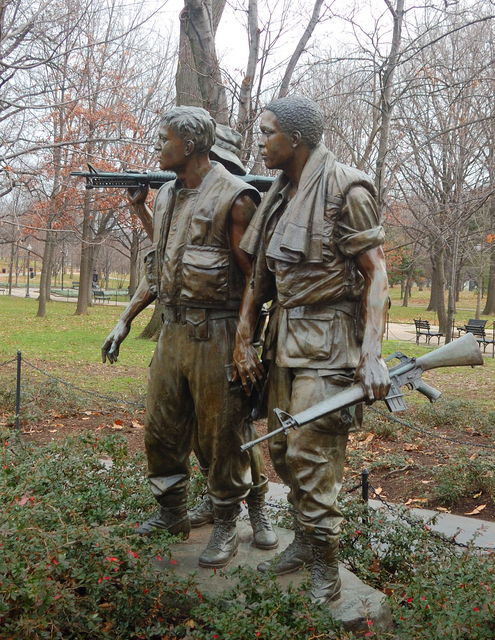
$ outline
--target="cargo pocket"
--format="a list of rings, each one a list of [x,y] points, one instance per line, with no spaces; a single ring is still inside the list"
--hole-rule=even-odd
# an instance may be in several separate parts
[[[158,276],[157,272],[156,251],[156,246],[154,246],[144,255],[144,271],[146,280],[151,293],[156,295],[158,290]]]
[[[327,311],[321,314],[314,312],[310,315],[305,316],[300,312],[300,308],[287,309],[287,341],[286,348],[288,356],[294,358],[308,358],[314,360],[328,360],[332,351],[333,339],[332,322],[335,315],[335,311],[329,312]]]
[[[209,333],[208,312],[204,309],[187,309],[185,317],[188,331],[188,337],[194,340],[205,341],[209,339]]]
[[[224,302],[228,300],[228,285],[229,255],[227,250],[198,246],[188,246],[184,252],[183,261],[183,281],[180,298],[182,302],[192,301],[206,303]]]

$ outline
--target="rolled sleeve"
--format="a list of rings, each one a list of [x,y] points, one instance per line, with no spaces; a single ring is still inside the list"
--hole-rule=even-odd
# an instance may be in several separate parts
[[[385,236],[377,206],[376,200],[367,188],[360,186],[351,187],[346,197],[345,203],[342,209],[342,213],[337,223],[336,234],[339,250],[348,257],[353,257],[383,244]]]

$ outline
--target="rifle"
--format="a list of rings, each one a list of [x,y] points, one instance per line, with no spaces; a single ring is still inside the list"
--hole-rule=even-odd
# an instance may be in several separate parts
[[[121,173],[117,172],[105,172],[97,170],[94,166],[88,163],[89,171],[85,172],[81,171],[72,171],[70,175],[86,179],[86,189],[105,188],[142,188],[148,186],[152,189],[159,189],[164,183],[176,179],[176,174],[168,171],[142,172],[130,170]],[[261,192],[267,192],[275,178],[248,174],[243,176],[237,176],[248,184],[254,187]]]
[[[407,408],[400,388],[405,386],[412,390],[416,389],[427,397],[432,402],[436,401],[441,395],[439,391],[428,385],[421,380],[421,375],[425,371],[436,368],[454,366],[474,366],[483,364],[483,358],[477,342],[472,334],[466,334],[461,338],[434,350],[418,358],[410,358],[399,352],[395,353],[387,359],[399,358],[400,363],[388,369],[392,385],[384,401],[391,412],[403,411]],[[291,428],[295,429],[328,414],[357,404],[367,399],[361,385],[356,383],[331,398],[324,400],[293,416],[288,413],[277,408],[273,410],[282,426],[265,435],[242,445],[240,450],[245,451],[255,445],[282,432],[287,434]]]

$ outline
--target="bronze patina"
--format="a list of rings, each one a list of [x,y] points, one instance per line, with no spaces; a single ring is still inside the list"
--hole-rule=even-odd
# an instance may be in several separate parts
[[[102,360],[112,363],[118,359],[120,345],[128,334],[133,319],[155,299],[163,306],[163,325],[150,367],[146,407],[145,444],[151,490],[160,506],[159,512],[138,528],[137,532],[146,536],[159,528],[188,537],[191,524],[186,505],[186,495],[190,471],[189,456],[193,449],[207,476],[208,493],[212,504],[214,526],[209,543],[199,558],[199,565],[207,567],[224,567],[237,550],[236,520],[242,499],[251,496],[257,507],[258,519],[265,518],[258,542],[267,549],[276,546],[277,539],[262,510],[266,481],[258,459],[240,451],[240,446],[253,432],[250,400],[232,380],[232,353],[241,297],[250,268],[250,259],[238,246],[259,201],[259,193],[221,165],[210,161],[209,154],[215,139],[215,122],[205,110],[194,107],[177,107],[166,114],[162,122],[156,147],[162,171],[174,171],[178,177],[160,188],[155,201],[153,216],[153,244],[145,259],[145,275],[132,299],[102,347]],[[147,189],[131,194],[133,206],[144,206]]]
[[[262,114],[260,151],[266,166],[281,171],[250,224],[240,246],[256,259],[252,279],[244,292],[234,354],[238,374],[245,389],[261,384],[265,372],[252,345],[252,337],[260,304],[271,301],[270,320],[266,336],[264,360],[269,361],[268,388],[268,405],[294,415],[358,382],[368,400],[385,398],[390,384],[387,368],[381,357],[381,345],[387,305],[387,277],[382,247],[384,236],[372,182],[364,173],[337,162],[333,154],[322,144],[323,118],[316,104],[306,98],[295,96],[272,101]],[[283,574],[308,565],[311,571],[311,597],[316,602],[325,603],[339,598],[341,589],[338,571],[338,546],[342,514],[336,501],[342,482],[345,452],[349,428],[361,424],[362,404],[335,411],[287,434],[282,433],[270,440],[270,452],[275,469],[289,489],[288,499],[294,516],[295,540],[271,561],[259,565],[260,570]],[[269,410],[269,431],[277,427],[276,416]]]

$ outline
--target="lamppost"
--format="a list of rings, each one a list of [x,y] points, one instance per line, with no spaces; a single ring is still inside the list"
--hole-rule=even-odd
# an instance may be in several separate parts
[[[26,248],[27,250],[27,282],[26,293],[25,297],[29,298],[30,296],[30,272],[29,268],[30,258],[30,252],[32,248],[30,244],[28,244]]]

